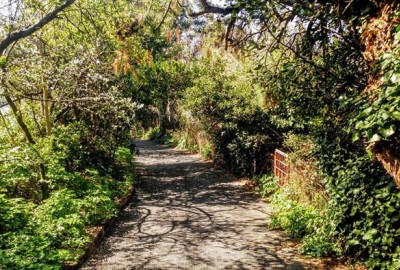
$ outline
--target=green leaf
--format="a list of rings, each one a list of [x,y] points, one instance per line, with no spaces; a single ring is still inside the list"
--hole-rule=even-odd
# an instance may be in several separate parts
[[[1,55],[0,58],[0,68],[4,68],[6,65],[6,61],[7,59],[5,55]]]
[[[382,115],[381,115],[384,120],[388,120],[386,119],[390,118],[391,115],[387,112],[383,112]]]
[[[380,135],[376,134],[374,134],[371,139],[371,142],[377,142],[381,140],[382,139]]]
[[[394,73],[390,78],[390,80],[392,83],[396,83],[396,84],[400,82],[400,74],[398,73]]]
[[[349,246],[352,246],[360,244],[361,243],[357,240],[355,239],[351,239],[353,240],[349,240],[348,243]]]
[[[358,115],[358,118],[363,118],[371,113],[373,109],[372,107],[369,107],[365,109]]]
[[[362,121],[358,121],[355,126],[356,129],[363,129],[365,126],[364,122]]]
[[[371,240],[378,232],[378,230],[376,229],[370,229],[370,230],[365,233],[367,234],[364,234],[363,239],[364,240]]]
[[[400,121],[400,111],[396,111],[392,113],[392,115],[395,119]]]
[[[378,129],[381,135],[385,137],[385,138],[389,137],[395,133],[395,131],[396,127],[393,125],[390,126],[385,128],[380,128]]]
[[[352,136],[352,141],[354,142],[359,140],[360,138],[360,137],[359,133],[353,133]]]
[[[387,87],[385,92],[386,92],[385,94],[391,97],[398,97],[398,92],[400,91],[400,87],[399,87],[400,85],[396,85],[398,86],[393,86]]]

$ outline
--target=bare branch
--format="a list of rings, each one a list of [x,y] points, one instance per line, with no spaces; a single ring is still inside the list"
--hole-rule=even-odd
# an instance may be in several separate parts
[[[237,12],[242,8],[235,7],[231,7],[223,8],[210,5],[207,1],[208,0],[200,0],[200,3],[202,7],[202,10],[198,12],[193,12],[188,15],[191,17],[198,17],[202,15],[209,14],[218,14],[225,15],[223,16],[229,15],[235,12]]]
[[[172,2],[172,0],[169,3],[167,8],[162,18],[162,19],[158,25],[155,29],[156,32],[160,27],[161,27],[165,20],[171,8]]]
[[[30,27],[24,30],[19,31],[10,33],[7,37],[0,42],[0,55],[2,55],[7,48],[13,43],[19,40],[27,37],[31,35],[42,28],[47,24],[56,18],[58,13],[62,12],[64,10],[68,7],[72,5],[76,0],[67,0],[61,5],[56,7],[54,10],[47,14],[40,20],[37,23]]]
[[[229,41],[231,33],[233,30],[235,25],[236,19],[234,16],[230,21],[227,27],[225,37],[225,50],[228,50],[229,45]]]

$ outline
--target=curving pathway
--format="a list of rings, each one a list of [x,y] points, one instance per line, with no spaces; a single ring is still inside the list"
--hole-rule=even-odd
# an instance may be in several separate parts
[[[267,229],[270,212],[269,206],[250,190],[244,187],[244,182],[215,168],[209,163],[202,161],[199,156],[161,146],[149,141],[137,141],[140,154],[137,159],[138,167],[137,200],[124,210],[110,233],[87,262],[81,269],[153,269],[282,269],[330,269],[317,260],[305,260],[297,255],[297,246],[281,233]]]

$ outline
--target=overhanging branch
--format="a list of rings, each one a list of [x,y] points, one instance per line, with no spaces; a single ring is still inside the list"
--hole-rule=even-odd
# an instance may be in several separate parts
[[[200,0],[200,3],[202,7],[202,10],[198,12],[193,12],[188,15],[191,17],[198,17],[202,15],[209,14],[214,14],[229,15],[240,10],[240,8],[236,7],[231,7],[223,8],[210,5],[207,1],[208,0]]]
[[[40,20],[37,23],[30,27],[24,30],[19,31],[10,33],[7,37],[0,42],[0,55],[2,55],[7,48],[13,43],[19,40],[27,37],[31,35],[43,27],[57,17],[57,14],[61,12],[73,4],[76,0],[67,0],[61,5],[56,7],[54,10],[47,14]]]

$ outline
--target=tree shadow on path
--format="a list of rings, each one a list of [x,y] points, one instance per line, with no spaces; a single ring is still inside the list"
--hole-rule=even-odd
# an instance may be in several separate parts
[[[201,161],[198,155],[189,155],[181,151],[167,148],[148,141],[137,141],[140,153],[138,160],[137,200],[133,202],[123,211],[109,235],[97,249],[82,269],[318,269],[315,265],[298,259],[296,246],[280,233],[267,228],[270,212],[269,206],[250,190],[244,188],[243,183],[209,163]]]

